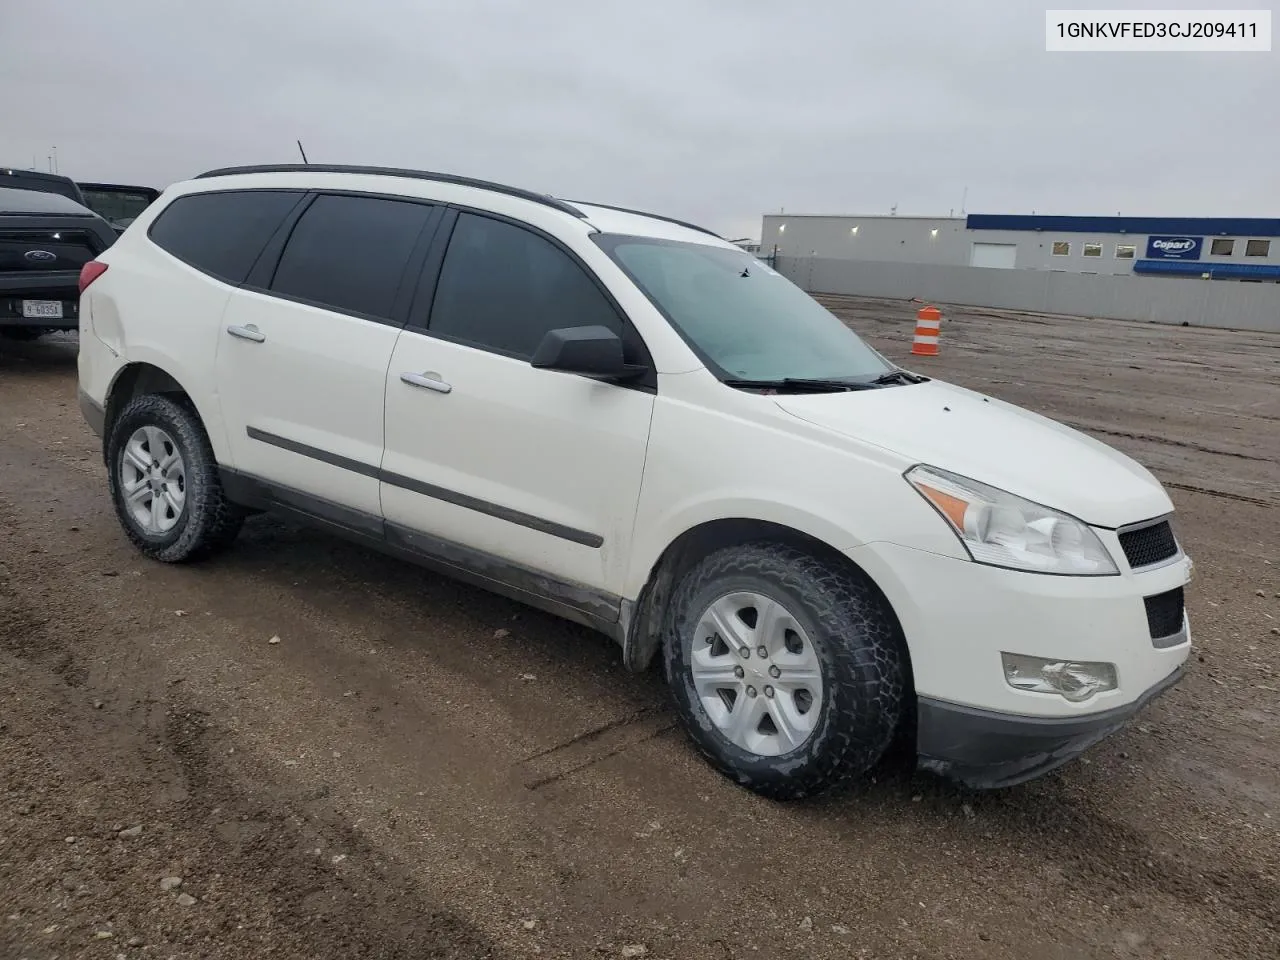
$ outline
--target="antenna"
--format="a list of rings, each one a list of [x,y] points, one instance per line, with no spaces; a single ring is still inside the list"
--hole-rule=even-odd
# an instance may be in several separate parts
[[[297,140],[296,142],[304,163],[305,164],[309,164],[309,161],[306,155],[300,140]]]

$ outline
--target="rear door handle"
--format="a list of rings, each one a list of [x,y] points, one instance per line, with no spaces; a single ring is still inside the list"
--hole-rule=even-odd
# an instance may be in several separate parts
[[[253,323],[244,326],[232,325],[227,327],[227,332],[231,335],[243,339],[259,343],[264,342],[266,338]]]
[[[446,394],[451,392],[452,386],[434,374],[422,374],[411,372],[405,372],[400,375],[400,379],[408,384]]]

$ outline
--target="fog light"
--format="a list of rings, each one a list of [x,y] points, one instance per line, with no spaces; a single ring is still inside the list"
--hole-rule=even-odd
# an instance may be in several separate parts
[[[1040,693],[1057,694],[1072,702],[1084,702],[1100,692],[1116,689],[1118,685],[1115,665],[1110,663],[1062,661],[1002,652],[1003,669],[1008,684],[1017,689]]]

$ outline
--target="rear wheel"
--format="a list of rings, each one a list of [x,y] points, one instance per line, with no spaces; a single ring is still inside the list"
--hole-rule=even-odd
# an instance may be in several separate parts
[[[118,518],[133,544],[148,557],[165,562],[184,562],[202,559],[228,545],[239,532],[245,512],[225,498],[211,446],[198,416],[189,406],[164,395],[152,394],[133,398],[115,419],[108,436],[107,459],[109,488]]]
[[[876,765],[890,744],[907,700],[904,646],[894,619],[871,584],[845,570],[835,570],[807,553],[772,542],[726,548],[705,558],[686,575],[672,599],[664,647],[667,677],[687,732],[713,767],[744,786],[775,799],[795,799],[821,792]]]

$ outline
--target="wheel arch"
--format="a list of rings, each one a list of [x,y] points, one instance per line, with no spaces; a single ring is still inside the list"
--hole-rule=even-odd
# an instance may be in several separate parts
[[[160,365],[147,361],[132,361],[121,367],[113,377],[107,391],[104,407],[103,454],[105,459],[109,436],[115,420],[128,403],[136,397],[148,394],[163,394],[179,399],[191,407],[204,425],[212,443],[217,441],[209,427],[209,420],[188,389],[174,376]]]
[[[648,670],[661,646],[664,613],[678,580],[701,558],[719,549],[748,542],[769,541],[800,549],[866,582],[876,592],[903,640],[903,653],[910,674],[910,652],[900,620],[888,596],[875,580],[845,553],[819,537],[783,523],[747,517],[734,517],[704,521],[685,530],[666,547],[652,567],[645,583],[634,603],[624,602],[622,629],[623,658],[627,669],[636,673]]]

